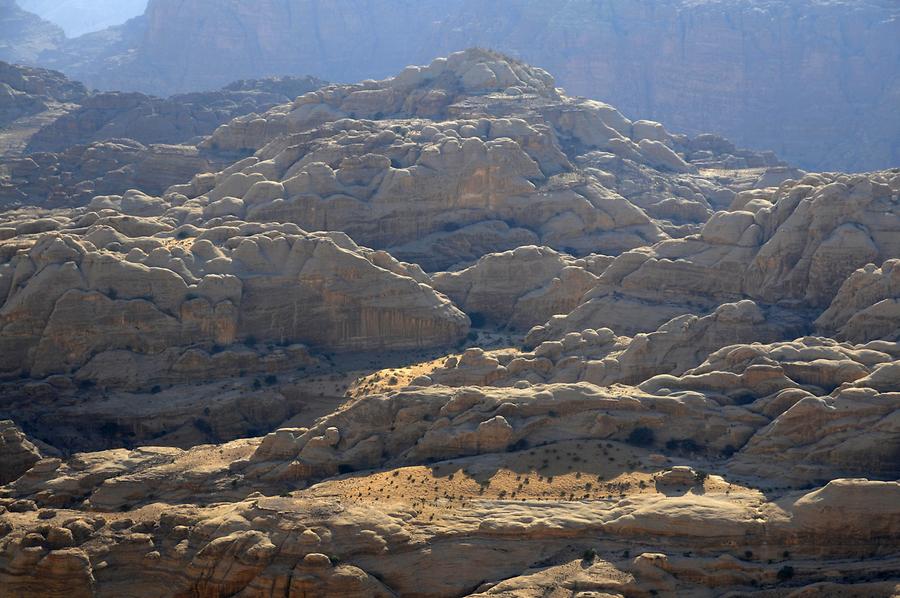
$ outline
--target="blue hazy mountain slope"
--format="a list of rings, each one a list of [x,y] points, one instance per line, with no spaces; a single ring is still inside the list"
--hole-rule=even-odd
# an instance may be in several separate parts
[[[147,7],[147,0],[18,0],[19,5],[25,10],[33,13],[61,27],[68,37],[74,37],[124,23],[128,19],[141,15]]]

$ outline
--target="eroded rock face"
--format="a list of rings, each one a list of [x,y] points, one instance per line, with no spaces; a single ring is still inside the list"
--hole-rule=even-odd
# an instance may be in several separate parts
[[[204,176],[167,190],[187,197],[203,211],[190,219],[231,216],[257,221],[289,221],[307,229],[340,229],[360,242],[436,270],[472,262],[483,254],[536,243],[581,255],[596,252],[615,254],[673,236],[688,234],[708,218],[714,207],[728,205],[736,193],[718,181],[700,174],[689,160],[695,140],[669,133],[658,123],[633,123],[607,104],[560,95],[548,73],[488,51],[470,50],[436,60],[426,67],[411,66],[390,80],[324,88],[262,114],[239,118],[219,128],[201,147],[220,152],[256,151],[255,155],[211,177]],[[774,157],[753,154],[755,168],[778,164]],[[648,129],[659,139],[647,140]],[[710,152],[702,160],[722,155]]]
[[[5,62],[0,62],[0,126],[4,127],[21,118],[42,112],[48,109],[48,103],[63,102],[76,102],[82,100],[88,93],[82,84],[70,81],[61,73],[50,70],[13,65]]]
[[[49,208],[86,205],[96,195],[121,194],[134,187],[158,195],[172,185],[186,181],[196,174],[222,168],[235,158],[197,149],[196,145],[221,124],[241,115],[262,111],[324,85],[323,81],[310,77],[301,78],[287,77],[236,82],[218,91],[174,96],[164,100],[138,93],[88,93],[80,83],[71,82],[60,73],[7,65],[0,65],[0,76],[9,86],[5,100],[0,101],[0,124],[7,125],[0,138],[0,203],[10,206],[33,205]]]
[[[5,158],[1,160],[5,174],[0,180],[0,201],[6,207],[36,205],[48,208],[55,208],[86,205],[97,195],[123,194],[131,189],[140,188],[149,193],[160,193],[170,185],[214,168],[218,161],[189,145],[145,145],[130,139],[112,139],[71,147],[60,153],[39,153]]]
[[[427,374],[433,382],[452,386],[470,384],[512,386],[524,381],[531,384],[541,383],[586,381],[603,386],[615,384],[636,384],[659,374],[680,375],[704,362],[707,356],[718,349],[740,343],[767,342],[793,337],[805,331],[808,325],[805,319],[783,310],[774,309],[764,310],[751,301],[720,305],[713,314],[702,317],[688,314],[674,318],[649,334],[641,333],[632,338],[617,335],[609,328],[591,329],[569,333],[557,341],[545,341],[529,351],[503,350],[487,353],[479,349],[470,349],[458,358],[450,357],[443,366]]]
[[[560,583],[589,583],[629,593],[722,591],[754,585],[775,589],[788,582],[799,588],[821,581],[821,565],[827,562],[838,590],[888,596],[895,584],[861,580],[884,569],[896,548],[899,484],[847,476],[804,490],[781,487],[758,492],[739,477],[777,427],[790,427],[781,438],[792,439],[806,430],[826,438],[834,432],[792,411],[808,408],[803,399],[771,419],[754,405],[728,406],[698,383],[693,390],[658,394],[634,388],[603,390],[587,383],[501,391],[483,388],[408,388],[388,395],[365,397],[309,428],[282,429],[264,438],[190,449],[117,450],[42,461],[7,490],[1,504],[12,512],[0,541],[0,571],[6,587],[20,593],[38,588],[44,593],[113,591],[140,586],[161,594],[303,591],[365,596],[465,594],[525,596]],[[677,464],[652,450],[719,453],[727,440],[747,444],[716,474]],[[772,476],[772,455],[757,456],[760,477],[747,478],[764,487],[783,477]],[[817,353],[843,348],[807,343],[789,348]],[[338,472],[374,468],[378,470],[307,484]],[[872,395],[864,410],[880,402],[883,414],[891,397]],[[816,463],[816,452],[792,455],[795,462]],[[785,345],[768,349],[774,358],[789,357]],[[428,584],[409,571],[428,567]],[[858,348],[855,355],[871,364],[873,356]],[[863,378],[852,388],[877,390]],[[849,386],[832,398],[850,401]],[[482,586],[492,573],[505,580]],[[522,470],[525,463],[534,463],[538,472]],[[569,466],[556,463],[564,454]]]
[[[504,253],[486,255],[473,266],[457,272],[438,273],[432,276],[433,286],[469,314],[479,314],[489,323],[508,327],[514,330],[526,330],[556,314],[566,314],[577,305],[581,297],[596,284],[597,276],[613,258],[595,254],[579,260],[544,247],[526,246]]]
[[[18,429],[11,420],[0,421],[0,484],[7,484],[14,481],[27,471],[42,458],[40,452],[28,439],[22,431]]]
[[[496,48],[549,69],[572,94],[601,98],[631,111],[629,116],[654,119],[691,134],[716,130],[746,146],[777,151],[805,168],[860,171],[892,167],[900,157],[897,141],[900,124],[896,113],[898,16],[895,3],[883,0],[821,2],[816,0],[767,1],[605,0],[586,5],[573,0],[551,5],[538,0],[518,0],[500,5],[469,0],[431,1],[405,6],[400,20],[390,0],[379,0],[353,10],[332,10],[328,1],[244,0],[223,7],[212,0],[196,0],[188,5],[176,0],[151,1],[146,15],[126,26],[108,31],[105,38],[76,40],[41,58],[96,87],[166,94],[219,87],[236,76],[247,77],[312,73],[344,81],[387,77],[409,64],[473,46]],[[650,141],[658,141],[656,131],[646,126],[641,133]],[[814,97],[818,110],[807,109]]]
[[[323,86],[327,82],[311,77],[285,77],[269,79],[237,82],[217,91],[183,94],[161,99],[137,93],[108,92],[91,94],[78,101],[79,107],[38,131],[29,141],[27,152],[60,152],[70,147],[109,139],[128,138],[143,144],[178,144],[211,134],[219,125],[252,112],[261,112]]]
[[[22,9],[15,0],[3,0],[0,4],[0,27],[4,32],[3,39],[0,43],[0,60],[13,63],[34,63],[42,52],[59,47],[65,41],[65,34],[61,28],[37,16]]]
[[[896,341],[900,336],[900,261],[893,259],[885,261],[879,269],[873,264],[869,264],[850,275],[842,285],[828,309],[820,315],[816,322],[816,326],[823,331],[853,342],[865,342],[877,339],[892,340]]]
[[[0,464],[12,472],[0,484],[0,593],[50,596],[139,595],[492,596],[804,595],[896,595],[900,478],[900,347],[896,339],[897,173],[807,175],[709,135],[688,139],[650,121],[631,121],[603,103],[565,97],[546,73],[490,52],[470,51],[407,70],[392,80],[323,88],[257,117],[238,119],[217,131],[201,151],[253,151],[229,166],[185,178],[159,195],[136,190],[95,196],[73,209],[20,208],[0,214],[0,414],[3,418]],[[542,321],[525,339],[514,333]],[[98,177],[115,176],[97,161]]]
[[[360,249],[347,236],[335,233],[310,234],[290,225],[236,224],[202,230],[187,228],[176,230],[164,220],[101,209],[68,221],[50,220],[47,225],[56,232],[27,234],[26,228],[13,229],[24,234],[9,243],[2,276],[7,298],[2,311],[3,371],[42,376],[79,373],[90,379],[106,376],[124,384],[135,384],[143,376],[165,373],[190,379],[234,361],[233,369],[241,367],[237,354],[212,355],[213,349],[251,340],[290,345],[297,342],[328,351],[403,349],[451,344],[467,333],[467,317],[415,277],[424,275],[382,254]],[[121,199],[121,210],[150,213],[159,207],[153,198],[133,193]]]
[[[651,248],[643,248],[622,254],[604,271],[597,286],[585,298],[585,302],[564,318],[554,320],[532,331],[528,342],[532,344],[585,328],[606,326],[625,334],[648,330],[679,313],[701,313],[722,302],[748,297],[763,303],[796,302],[809,308],[823,310],[834,300],[846,278],[869,262],[880,264],[898,253],[900,217],[897,206],[897,172],[892,170],[866,175],[808,175],[799,181],[787,181],[766,200],[755,197],[738,210],[717,212],[696,236],[663,242]]]

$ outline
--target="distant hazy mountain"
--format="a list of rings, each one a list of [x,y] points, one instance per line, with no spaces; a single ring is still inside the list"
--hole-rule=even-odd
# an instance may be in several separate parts
[[[21,8],[17,5],[15,0],[0,0],[0,60],[12,63],[21,63],[34,64],[38,62],[38,56],[44,51],[57,48],[64,40],[64,34],[62,29]]]
[[[76,37],[83,34],[100,30],[123,23],[129,19],[142,14],[147,6],[147,0],[18,0],[19,5],[24,9],[35,14],[61,27],[68,37]]]
[[[234,79],[311,74],[336,82],[385,77],[408,64],[427,63],[435,56],[475,46],[492,48],[553,71],[569,93],[599,98],[620,107],[628,116],[653,118],[680,132],[694,134],[705,131],[720,133],[746,147],[771,150],[806,169],[871,170],[900,165],[900,5],[891,0],[527,0],[150,0],[146,13],[124,25],[64,42],[58,51],[42,55],[41,65],[57,69],[96,88],[140,91],[159,95],[217,88]]]

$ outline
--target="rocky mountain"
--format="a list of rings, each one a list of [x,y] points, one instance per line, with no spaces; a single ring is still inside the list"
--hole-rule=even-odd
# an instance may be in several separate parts
[[[468,0],[374,1],[227,0],[152,0],[145,15],[128,25],[65,43],[41,56],[41,61],[95,87],[160,94],[217,88],[234,78],[313,73],[329,80],[348,81],[389,76],[410,62],[426,62],[434,55],[475,46],[494,48],[551,70],[570,93],[601,99],[624,109],[627,116],[664,121],[671,130],[692,135],[711,131],[758,150],[772,150],[806,169],[868,171],[893,166],[900,160],[900,119],[895,108],[900,94],[900,10],[893,0],[702,0],[572,0],[554,4],[533,0],[512,0],[501,4]]]
[[[16,0],[21,8],[63,28],[67,37],[73,38],[88,33],[97,31],[121,24],[129,19],[143,14],[147,6],[147,0]]]
[[[17,63],[35,64],[43,52],[56,49],[64,42],[65,35],[62,29],[30,12],[25,11],[18,5],[16,0],[0,0],[0,60]]]
[[[405,69],[390,79],[322,87],[260,112],[231,119],[191,148],[227,161],[153,194],[136,189],[86,198],[72,180],[55,181],[69,207],[21,206],[0,213],[0,585],[10,596],[496,596],[895,596],[900,589],[900,282],[900,168],[858,174],[806,173],[716,136],[671,134],[660,122],[629,119],[609,104],[565,95],[548,72],[489,50],[469,50]],[[83,162],[115,181],[118,167],[86,149]]]
[[[0,100],[0,126],[7,130],[13,128],[15,121],[48,111],[52,105],[81,102],[88,96],[88,92],[82,84],[68,80],[65,76],[60,73],[43,69],[16,66],[0,62],[0,89],[2,93]]]
[[[48,206],[75,205],[87,202],[97,194],[119,194],[136,187],[152,193],[161,193],[169,186],[228,163],[230,157],[195,147],[219,126],[235,117],[260,112],[322,86],[326,82],[310,77],[291,77],[238,81],[218,91],[178,95],[162,99],[138,93],[88,92],[81,83],[72,82],[58,72],[0,63],[0,82],[7,93],[0,100],[0,139],[3,151],[0,155],[0,203],[7,205],[27,204]]]

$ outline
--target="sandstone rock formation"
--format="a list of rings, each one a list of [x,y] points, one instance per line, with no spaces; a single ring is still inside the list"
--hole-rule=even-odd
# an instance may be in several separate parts
[[[195,147],[187,145],[145,145],[130,139],[111,139],[84,145],[77,145],[59,153],[41,153],[0,159],[0,203],[7,208],[26,205],[54,208],[86,205],[97,195],[120,195],[131,189],[140,188],[150,193],[159,193],[171,185],[183,181],[199,172],[209,172],[222,162],[213,156],[205,155]]]
[[[504,253],[487,255],[472,266],[461,271],[436,273],[432,278],[434,288],[448,296],[467,313],[480,315],[489,323],[508,327],[513,330],[526,330],[556,314],[565,314],[577,306],[581,297],[596,284],[597,277],[613,258],[595,254],[579,260],[544,247],[526,246]]]
[[[379,82],[329,86],[219,128],[189,155],[226,160],[153,194],[145,188],[98,195],[73,177],[54,179],[62,197],[79,197],[77,208],[19,207],[0,214],[0,594],[15,596],[495,596],[504,598],[642,596],[894,596],[900,589],[900,316],[897,312],[900,172],[808,174],[710,135],[688,138],[650,121],[630,121],[609,105],[563,95],[545,72],[488,51],[472,50]],[[134,143],[102,141],[78,151],[103,185],[135,175],[99,147]],[[20,180],[47,153],[15,161]],[[159,167],[144,170],[150,186],[171,175]]]
[[[123,385],[152,384],[154,379],[197,377],[241,360],[233,353],[211,354],[212,349],[254,340],[281,344],[304,343],[312,347],[335,351],[412,348],[451,344],[466,334],[469,320],[445,299],[413,277],[424,277],[420,270],[409,268],[385,255],[363,250],[341,233],[309,234],[291,225],[233,224],[201,230],[191,227],[174,228],[168,221],[152,217],[166,206],[135,191],[121,198],[97,198],[97,211],[16,224],[6,230],[19,236],[8,243],[1,277],[6,299],[2,309],[3,372],[44,377],[53,374],[69,374]]]
[[[158,195],[170,186],[190,179],[193,175],[223,167],[232,160],[232,156],[221,156],[194,147],[221,124],[237,116],[263,111],[321,86],[325,82],[309,77],[238,81],[218,91],[175,96],[164,100],[137,93],[88,93],[80,83],[71,82],[59,73],[0,64],[0,76],[7,86],[7,97],[0,102],[0,125],[7,125],[0,133],[0,203],[7,205],[35,205],[54,207],[85,205],[96,195],[121,194],[134,187]]]
[[[81,83],[69,81],[63,74],[53,71],[12,65],[4,62],[0,62],[0,84],[2,91],[2,98],[0,98],[0,126],[5,127],[19,118],[33,115],[48,109],[48,104],[59,103],[73,103],[81,101],[89,94]]]
[[[603,273],[598,284],[585,298],[585,302],[565,317],[554,319],[529,333],[530,344],[587,328],[609,327],[624,335],[649,330],[680,313],[704,313],[723,302],[747,297],[766,304],[797,303],[815,310],[824,310],[836,297],[846,277],[869,262],[879,264],[899,253],[900,219],[897,208],[900,173],[892,170],[866,175],[809,175],[798,181],[787,181],[765,198],[744,196],[746,203],[716,213],[697,235],[631,251],[619,256]]]
[[[436,270],[474,261],[483,254],[538,243],[571,253],[617,253],[666,238],[663,228],[681,236],[707,219],[715,206],[723,207],[735,199],[728,180],[703,176],[679,154],[689,159],[695,140],[669,134],[654,123],[632,123],[613,108],[599,102],[561,97],[548,73],[487,51],[471,50],[437,60],[426,67],[409,67],[394,79],[321,89],[264,113],[236,119],[218,129],[201,147],[220,152],[256,152],[213,177],[203,176],[167,191],[184,195],[204,211],[189,218],[229,215],[252,221],[291,221],[306,229],[340,229],[362,243]],[[750,154],[754,169],[779,164],[772,155]],[[650,128],[663,141],[646,139]]]
[[[511,0],[500,5],[469,0],[431,0],[404,5],[400,19],[391,0],[376,0],[361,7],[346,2],[334,9],[332,0],[244,0],[223,6],[216,0],[154,0],[142,18],[100,34],[56,45],[39,60],[95,87],[167,94],[220,87],[236,76],[252,78],[284,74],[314,74],[340,82],[390,76],[406,65],[473,46],[490,47],[549,69],[572,94],[599,98],[628,110],[632,118],[649,118],[666,123],[671,130],[693,134],[715,131],[748,147],[774,150],[806,169],[870,170],[895,166],[900,158],[900,120],[895,109],[898,84],[898,45],[900,18],[893,0],[700,0],[598,0],[587,4],[571,0],[551,5],[540,0]]]
[[[175,144],[189,142],[212,133],[218,126],[236,117],[251,113],[261,112],[323,86],[326,82],[310,77],[301,78],[285,77],[262,80],[239,81],[218,91],[184,94],[161,99],[138,93],[107,92],[89,95],[78,101],[79,107],[40,130],[29,141],[27,152],[60,152],[70,147],[114,138],[128,138],[144,144]]]
[[[737,303],[720,305],[714,313],[703,317],[687,314],[674,318],[649,334],[640,333],[633,338],[618,336],[609,328],[591,329],[569,333],[559,340],[545,341],[528,352],[505,350],[489,353],[477,348],[470,349],[459,357],[451,357],[439,368],[428,374],[433,382],[453,386],[469,384],[507,386],[519,384],[522,380],[531,383],[587,381],[603,386],[620,383],[636,384],[659,374],[680,375],[701,364],[712,351],[740,343],[767,342],[793,337],[807,328],[808,324],[804,318],[783,310],[771,309],[764,311],[751,301],[745,300]]]
[[[853,342],[865,342],[876,339],[893,340],[900,340],[900,318],[900,261],[893,259],[883,262],[879,269],[873,264],[869,264],[851,274],[841,286],[828,309],[820,315],[816,322],[817,327],[825,332]]]
[[[7,484],[14,481],[27,471],[42,458],[39,451],[15,425],[11,420],[0,421],[0,484]]]
[[[730,591],[803,591],[831,583],[837,592],[889,596],[897,582],[872,580],[892,565],[897,529],[898,483],[842,477],[808,490],[768,489],[765,495],[733,477],[662,464],[648,450],[612,440],[645,423],[659,431],[652,444],[682,446],[692,439],[700,450],[722,450],[725,440],[755,439],[754,431],[788,424],[790,409],[766,427],[764,415],[683,395],[655,396],[636,391],[605,392],[591,385],[555,385],[502,393],[485,389],[408,389],[386,397],[366,397],[309,429],[285,429],[258,440],[180,450],[148,449],[84,454],[66,463],[44,459],[8,489],[4,506],[12,512],[0,543],[0,576],[13,592],[71,593],[133,589],[164,594],[292,591],[361,596],[532,595],[531,590],[560,584],[627,593]],[[343,476],[303,489],[307,481],[360,467],[381,469],[362,476]],[[427,584],[411,568],[430,570]],[[701,413],[706,415],[704,430],[694,424]]]

